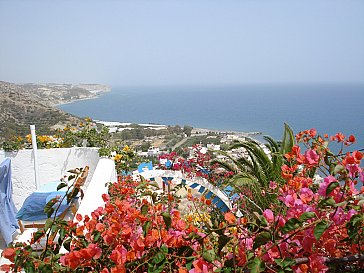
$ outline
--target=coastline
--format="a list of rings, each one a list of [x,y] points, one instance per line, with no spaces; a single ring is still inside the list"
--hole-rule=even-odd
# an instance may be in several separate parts
[[[264,133],[256,131],[250,132],[246,132],[231,130],[219,130],[215,129],[203,128],[193,127],[193,130],[203,134],[213,133],[220,134],[225,134],[236,135],[242,137],[250,137],[259,136]],[[96,99],[107,93],[112,91],[110,87],[110,89],[106,91],[93,92],[89,92],[93,95],[87,97],[71,99],[66,101],[61,101],[52,105],[55,107],[62,105],[67,105],[79,101],[87,100]],[[101,124],[109,128],[127,126],[133,124],[132,122],[122,121],[110,121],[96,120],[95,118],[94,122]],[[141,123],[135,123],[140,126],[145,127],[162,127],[175,126],[171,124]]]
[[[107,86],[107,88],[105,88],[97,90],[88,89],[84,87],[82,88],[89,92],[88,96],[79,98],[74,98],[67,100],[62,100],[62,99],[51,105],[54,107],[62,105],[70,104],[75,102],[85,100],[96,99],[103,95],[112,91],[111,87]]]
[[[78,101],[89,100],[98,98],[104,94],[105,93],[110,92],[112,91],[103,91],[88,97],[80,98],[71,99],[69,100],[59,101],[56,103],[52,104],[53,107],[70,104]]]

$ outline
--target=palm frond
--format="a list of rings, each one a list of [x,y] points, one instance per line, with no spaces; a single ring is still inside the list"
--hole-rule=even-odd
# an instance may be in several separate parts
[[[290,151],[295,143],[295,138],[292,130],[288,124],[286,122],[284,125],[284,132],[282,140],[281,149],[281,154],[285,154]]]

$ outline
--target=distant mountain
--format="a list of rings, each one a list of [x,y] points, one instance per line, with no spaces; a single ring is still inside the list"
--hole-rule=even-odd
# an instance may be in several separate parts
[[[29,125],[34,123],[38,134],[44,134],[49,133],[54,129],[58,127],[62,127],[68,124],[75,125],[79,123],[81,119],[57,109],[51,106],[75,100],[92,97],[101,92],[108,91],[108,87],[100,85],[93,85],[79,86],[60,84],[47,84],[43,85],[35,84],[16,84],[0,81],[0,138],[15,135],[25,135],[29,133]]]

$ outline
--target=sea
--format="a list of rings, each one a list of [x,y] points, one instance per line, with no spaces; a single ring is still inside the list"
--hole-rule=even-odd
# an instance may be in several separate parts
[[[250,85],[228,86],[177,86],[131,87],[113,86],[111,92],[103,94],[93,99],[76,101],[72,103],[57,106],[62,110],[81,117],[90,117],[95,120],[140,123],[151,123],[171,125],[190,125],[194,127],[225,131],[259,132],[263,135],[268,135],[278,140],[282,138],[284,123],[288,123],[296,133],[302,130],[314,128],[322,135],[326,133],[332,135],[341,132],[346,135],[354,134],[358,141],[353,148],[358,149],[364,148],[364,84],[307,84],[283,85]]]

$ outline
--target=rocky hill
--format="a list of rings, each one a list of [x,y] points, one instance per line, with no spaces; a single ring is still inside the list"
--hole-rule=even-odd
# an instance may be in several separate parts
[[[51,106],[67,103],[77,100],[83,99],[87,99],[95,97],[102,93],[111,91],[109,86],[98,84],[79,84],[75,85],[71,84],[58,84],[54,83],[40,84],[29,83],[31,84],[26,84],[16,85],[27,91],[30,96],[43,104]]]
[[[75,125],[80,122],[80,118],[76,117],[52,107],[52,105],[63,103],[78,99],[88,98],[94,96],[99,92],[103,92],[107,91],[107,87],[98,85],[92,85],[83,87],[61,84],[62,85],[52,84],[43,85],[35,84],[29,84],[21,85],[0,81],[0,138],[7,137],[14,135],[24,135],[29,133],[29,124],[35,124],[38,134],[50,133],[55,128],[63,126],[67,124],[71,124]]]

